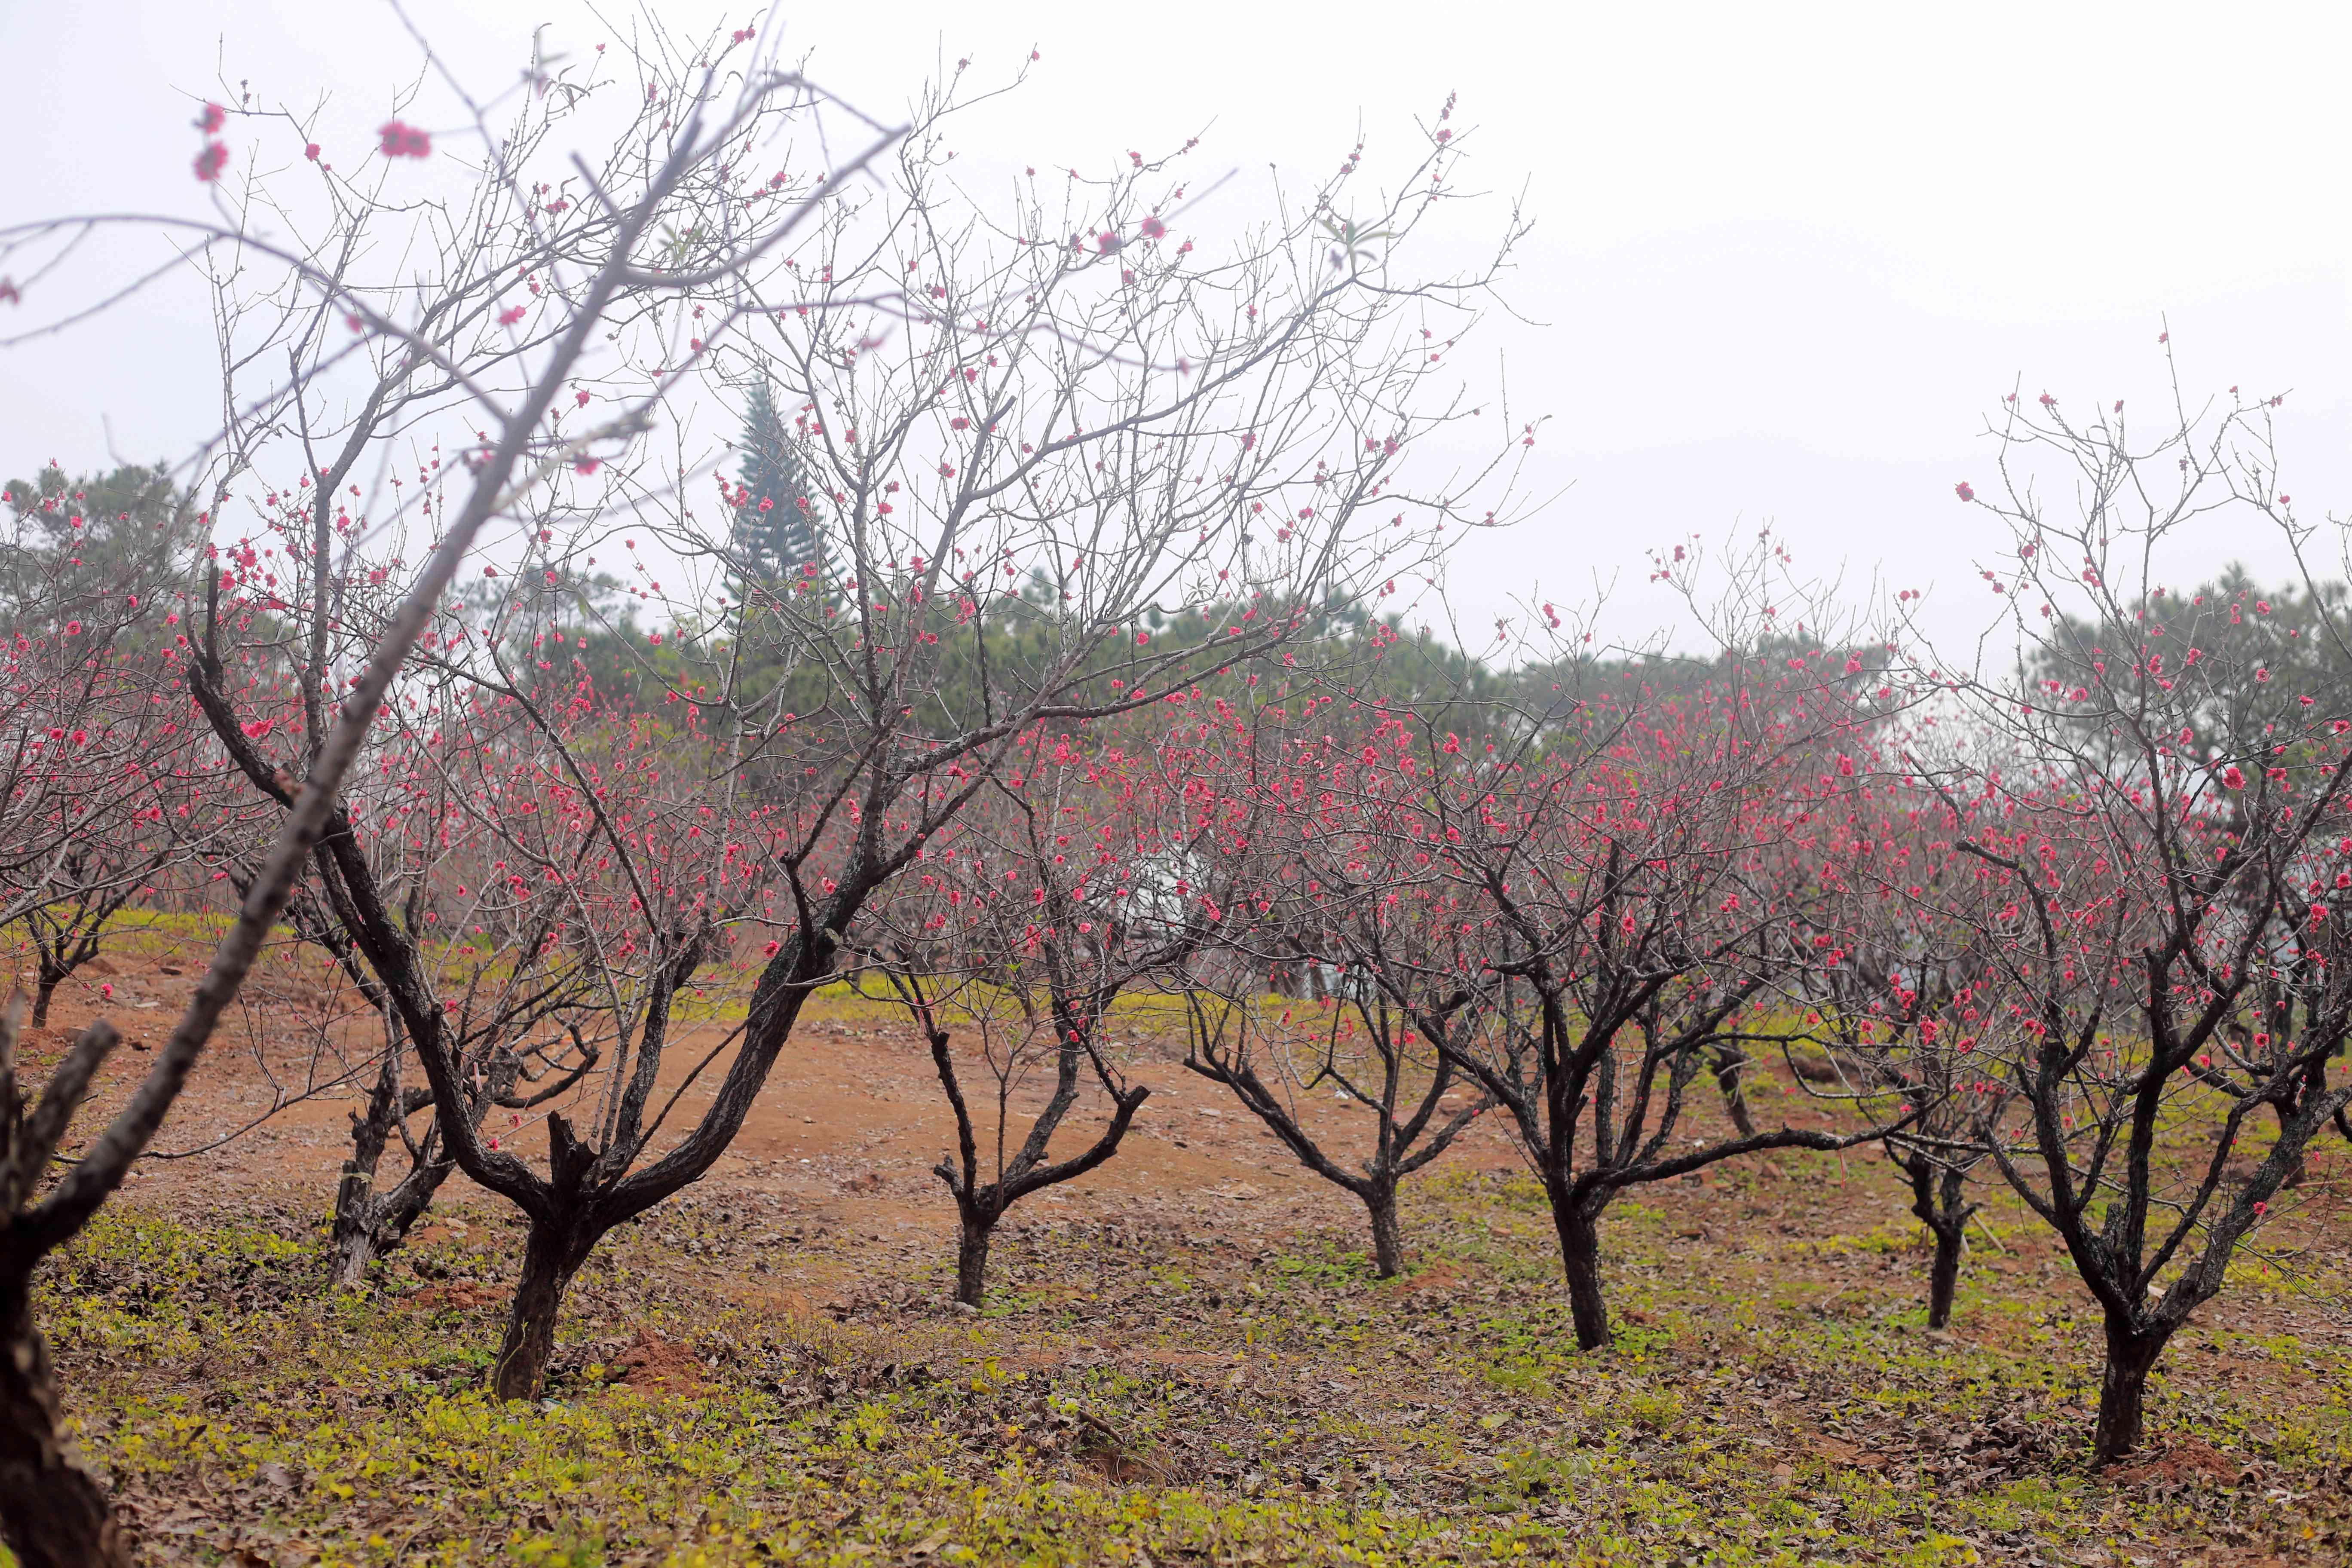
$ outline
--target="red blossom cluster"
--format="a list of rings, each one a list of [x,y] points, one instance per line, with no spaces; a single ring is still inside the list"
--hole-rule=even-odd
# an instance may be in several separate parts
[[[379,127],[379,152],[387,158],[409,157],[422,160],[431,154],[432,146],[430,133],[395,119]]]

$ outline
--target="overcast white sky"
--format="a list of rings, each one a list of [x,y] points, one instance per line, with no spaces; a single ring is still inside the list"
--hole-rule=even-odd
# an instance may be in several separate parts
[[[1975,615],[1974,535],[1950,486],[1988,471],[1983,418],[2012,384],[2084,404],[2156,394],[2164,368],[2154,340],[2168,318],[2189,391],[2293,391],[2279,425],[2290,487],[2305,516],[2352,511],[2352,223],[2342,72],[2352,53],[2352,7],[2337,5],[1601,5],[960,4],[896,0],[772,14],[826,80],[881,112],[897,109],[944,59],[1006,72],[1034,46],[1043,57],[1029,87],[966,125],[958,144],[980,158],[1087,166],[1201,133],[1211,163],[1245,171],[1221,198],[1245,213],[1268,168],[1324,172],[1366,131],[1369,161],[1453,90],[1475,133],[1475,184],[1525,199],[1538,226],[1507,292],[1525,322],[1495,321],[1465,374],[1507,378],[1514,416],[1550,415],[1533,484],[1561,497],[1516,534],[1470,548],[1455,585],[1475,605],[1537,583],[1566,599],[1622,571],[1621,613],[1642,614],[1642,547],[1695,531],[1714,538],[1770,521],[1815,569],[1939,590],[1948,616]],[[121,0],[104,5],[0,0],[0,58],[47,65],[14,71],[0,210],[8,219],[101,208],[196,212],[201,196],[187,174],[192,104],[244,78],[264,100],[331,100],[327,142],[360,152],[418,54],[376,0]],[[188,297],[156,296],[102,330],[0,354],[0,472],[104,461],[184,450],[208,422],[206,339]],[[618,28],[572,0],[415,0],[410,12],[454,65],[487,91],[509,83],[541,21],[552,48],[588,47]],[[2219,532],[2182,559],[2183,575],[2236,554],[2274,563],[2259,540]],[[671,21],[741,23],[749,8],[655,0]],[[1501,197],[1459,216],[1465,234],[1502,221]]]

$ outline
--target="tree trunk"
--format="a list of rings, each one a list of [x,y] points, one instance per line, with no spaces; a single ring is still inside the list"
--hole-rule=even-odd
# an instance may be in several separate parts
[[[46,1027],[54,992],[64,977],[62,973],[53,973],[44,965],[37,979],[37,987],[31,1019],[34,1027]]]
[[[414,1146],[412,1169],[390,1192],[380,1192],[374,1184],[381,1157],[404,1110],[391,1063],[372,1095],[366,1117],[353,1117],[353,1157],[344,1164],[329,1244],[330,1268],[336,1286],[361,1286],[369,1265],[401,1244],[456,1166],[445,1154],[431,1126]]]
[[[1393,1187],[1365,1197],[1370,1219],[1376,1275],[1381,1279],[1395,1279],[1403,1270],[1403,1247]]]
[[[329,1262],[331,1283],[338,1288],[358,1288],[364,1283],[367,1268],[381,1255],[373,1226],[361,1220],[348,1225],[342,1205],[339,1202],[334,1231],[331,1238]]]
[[[348,1216],[339,1209],[329,1252],[332,1280],[339,1287],[362,1286],[368,1267],[377,1259],[398,1248],[428,1205],[438,1187],[456,1168],[453,1162],[442,1161],[416,1166],[388,1195],[363,1189],[361,1200]]]
[[[1948,1329],[1950,1321],[1957,1283],[1965,1247],[1965,1218],[1958,1223],[1932,1226],[1936,1247],[1930,1275],[1928,1328],[1935,1330]]]
[[[1556,1225],[1561,1247],[1573,1324],[1580,1349],[1587,1351],[1607,1348],[1613,1341],[1601,1288],[1596,1218],[1572,1207],[1563,1214],[1556,1210]]]
[[[428,1209],[438,1189],[457,1169],[454,1160],[447,1158],[429,1137],[419,1145],[424,1152],[420,1161],[387,1195],[371,1195],[371,1223],[365,1231],[367,1256],[361,1265],[389,1253],[404,1244],[407,1234]],[[350,1282],[360,1283],[356,1276]]]
[[[2169,1328],[2137,1329],[2110,1311],[2106,1324],[2106,1355],[2094,1440],[2094,1464],[2104,1467],[2124,1457],[2138,1446],[2143,1429],[2147,1379],[2170,1333]]]
[[[961,1223],[958,1251],[955,1300],[960,1303],[976,1309],[982,1305],[986,1266],[994,1222],[967,1215]]]
[[[1966,1203],[1966,1171],[1937,1164],[1922,1151],[1888,1145],[1885,1152],[1909,1180],[1913,1194],[1912,1213],[1927,1227],[1936,1243],[1929,1280],[1928,1327],[1933,1330],[1948,1329],[1965,1247],[1966,1226],[1976,1206]]]
[[[493,1393],[500,1400],[534,1399],[540,1394],[551,1352],[563,1295],[587,1248],[579,1247],[554,1228],[536,1220],[531,1223],[515,1296],[493,1375]]]
[[[363,1114],[352,1116],[352,1154],[344,1163],[338,1188],[330,1242],[330,1265],[335,1285],[360,1285],[367,1265],[376,1258],[374,1177],[398,1113],[400,1098],[396,1059],[388,1051]]]
[[[13,1548],[22,1568],[131,1568],[131,1549],[103,1489],[79,1467],[60,1430],[61,1414],[47,1348],[31,1318],[28,1289],[24,1281],[0,1281],[0,1533]]]
[[[1728,1053],[1716,1057],[1713,1069],[1727,1112],[1738,1134],[1743,1137],[1753,1136],[1756,1131],[1748,1105],[1745,1097],[1742,1070],[1747,1059],[1743,1054]]]
[[[2305,1156],[2299,1149],[2280,1185],[2283,1189],[2301,1187],[2305,1176]],[[2273,1107],[2282,1133],[2293,1113],[2288,1106],[2274,1103]],[[2312,1090],[2305,1089],[2305,1093],[2309,1094]]]

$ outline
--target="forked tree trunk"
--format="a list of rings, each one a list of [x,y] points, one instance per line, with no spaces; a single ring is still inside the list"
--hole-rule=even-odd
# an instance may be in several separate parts
[[[994,1221],[974,1215],[967,1215],[961,1219],[957,1262],[956,1301],[977,1310],[983,1302],[986,1268]]]
[[[2102,1467],[2120,1459],[2138,1447],[2143,1433],[2147,1380],[2172,1331],[2168,1327],[2137,1328],[2111,1311],[2107,1316],[2105,1361],[2094,1439],[2094,1464]]]
[[[1560,1243],[1573,1325],[1580,1349],[1589,1351],[1607,1348],[1613,1341],[1601,1286],[1596,1218],[1572,1206],[1564,1211],[1555,1208],[1556,1226]]]
[[[531,1400],[540,1394],[552,1352],[563,1296],[589,1248],[556,1228],[534,1220],[530,1226],[518,1285],[493,1375],[493,1393],[500,1400]]]
[[[430,1130],[416,1146],[417,1161],[404,1178],[388,1192],[380,1192],[374,1183],[383,1155],[405,1110],[394,1062],[388,1058],[363,1117],[353,1117],[353,1152],[343,1167],[329,1243],[330,1270],[335,1285],[355,1287],[362,1283],[367,1268],[374,1260],[400,1246],[455,1167]]]
[[[1949,1324],[1965,1245],[1965,1220],[1953,1224],[1938,1224],[1931,1226],[1936,1244],[1930,1276],[1928,1328],[1945,1330]]]
[[[352,1117],[352,1156],[344,1163],[338,1189],[330,1241],[330,1267],[334,1282],[341,1287],[361,1284],[366,1267],[379,1253],[374,1224],[374,1177],[401,1107],[395,1059],[388,1052],[362,1116]]]
[[[78,1465],[62,1431],[61,1413],[47,1347],[32,1321],[26,1281],[0,1279],[0,1533],[14,1549],[22,1568],[129,1568],[132,1562],[129,1542],[103,1489]]]
[[[371,1263],[398,1248],[427,1209],[437,1190],[456,1169],[453,1160],[430,1158],[414,1168],[390,1193],[379,1194],[362,1178],[353,1184],[352,1211],[347,1215],[339,1204],[330,1262],[336,1285],[361,1286]],[[346,1182],[353,1181],[347,1163]]]
[[[1935,1244],[1930,1273],[1927,1327],[1941,1331],[1949,1325],[1959,1270],[1965,1253],[1966,1226],[1976,1207],[1966,1201],[1966,1172],[1936,1164],[1924,1152],[1888,1149],[1887,1153],[1910,1180],[1914,1197],[1912,1212],[1928,1229]]]

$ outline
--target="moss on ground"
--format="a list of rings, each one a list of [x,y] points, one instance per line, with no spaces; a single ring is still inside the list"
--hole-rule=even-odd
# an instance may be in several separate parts
[[[1696,1237],[1685,1203],[1622,1204],[1609,1225],[1619,1346],[1598,1357],[1574,1349],[1539,1204],[1525,1181],[1451,1175],[1413,1195],[1414,1272],[1379,1283],[1352,1233],[1307,1233],[1256,1250],[1171,1225],[1055,1222],[1008,1234],[985,1314],[945,1308],[946,1258],[922,1278],[866,1279],[827,1311],[761,1305],[718,1287],[740,1277],[745,1243],[694,1197],[624,1233],[582,1282],[546,1401],[501,1406],[480,1393],[514,1237],[493,1214],[394,1257],[362,1293],[323,1288],[310,1219],[283,1214],[196,1221],[123,1205],[110,1213],[47,1277],[42,1301],[89,1458],[112,1477],[155,1562],[379,1563],[1821,1563],[2343,1561],[2352,1531],[2352,1356],[2293,1315],[2217,1316],[2183,1335],[2159,1373],[2148,1462],[2102,1477],[2083,1458],[2096,1369],[2089,1319],[2029,1227],[2010,1228],[1969,1269],[1958,1336],[1922,1330],[1917,1240],[1872,1193],[1838,1206],[1843,1233],[1772,1223],[1835,1171],[1787,1161],[1777,1187],[1746,1177],[1712,1191]],[[2290,1276],[2250,1259],[2236,1288],[2250,1303],[2284,1296]]]

